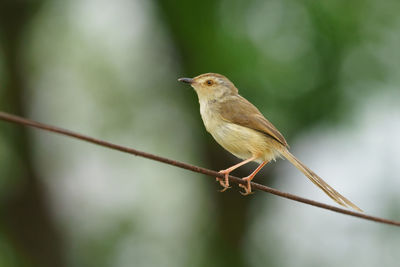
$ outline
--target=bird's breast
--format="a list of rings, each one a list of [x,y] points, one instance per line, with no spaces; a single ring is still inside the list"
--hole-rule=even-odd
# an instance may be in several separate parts
[[[210,101],[204,102],[206,101],[200,101],[200,113],[204,124],[207,131],[212,134],[219,126],[221,118],[218,117],[217,109]]]
[[[206,129],[221,146],[229,152],[242,159],[246,159],[256,155],[260,157],[260,161],[270,160],[275,158],[278,155],[273,146],[274,144],[272,139],[259,132],[252,129],[229,122],[223,119],[220,115],[216,107],[214,107],[209,103],[200,103],[200,113]]]

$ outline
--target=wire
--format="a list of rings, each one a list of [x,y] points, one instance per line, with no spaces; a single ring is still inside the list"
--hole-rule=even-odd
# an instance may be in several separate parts
[[[112,149],[131,154],[153,160],[185,169],[195,172],[204,174],[215,178],[216,177],[224,178],[224,175],[212,170],[177,161],[145,152],[112,143],[84,135],[68,130],[38,122],[0,111],[0,120],[8,121],[13,123],[20,124],[71,137]],[[348,215],[375,222],[397,226],[400,226],[400,221],[396,221],[369,215],[336,207],[288,193],[263,185],[257,183],[251,182],[252,189],[256,189],[299,202],[339,213]],[[229,181],[239,184],[246,184],[246,182],[239,178],[234,176],[229,176]]]

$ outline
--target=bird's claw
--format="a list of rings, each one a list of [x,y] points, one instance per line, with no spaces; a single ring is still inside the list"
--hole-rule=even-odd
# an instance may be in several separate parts
[[[226,190],[232,188],[229,186],[223,186],[224,188],[220,190],[217,191],[221,192],[225,192]]]
[[[223,188],[222,190],[219,190],[219,192],[224,192],[228,189],[232,187],[229,186],[229,180],[228,175],[229,177],[229,172],[227,172],[223,170],[224,171],[220,171],[218,172],[224,174],[224,179],[219,177],[216,177],[216,181],[218,181]]]
[[[250,181],[250,180],[246,178],[248,177],[242,179],[247,182],[247,185],[239,184],[239,187],[243,188],[246,191],[244,192],[240,191],[240,194],[244,196],[245,196],[255,193],[251,191],[251,188]]]
[[[239,191],[240,194],[244,196],[250,195],[255,193],[251,191],[247,191],[246,189],[246,192]]]

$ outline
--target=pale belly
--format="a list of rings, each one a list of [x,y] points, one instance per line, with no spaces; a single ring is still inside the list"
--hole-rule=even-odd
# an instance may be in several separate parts
[[[237,157],[243,159],[247,159],[253,156],[257,156],[257,162],[268,161],[275,159],[280,154],[274,140],[259,132],[252,129],[224,121],[216,125],[211,129],[207,129],[218,143],[228,151]]]
[[[264,134],[255,130],[232,123],[226,121],[219,117],[217,111],[213,111],[214,106],[209,106],[206,101],[200,101],[200,111],[202,119],[207,130],[222,147],[237,157],[243,159],[247,159],[255,156],[258,158],[254,161],[260,162],[273,160],[277,157],[281,157],[279,151],[283,148],[278,142]]]

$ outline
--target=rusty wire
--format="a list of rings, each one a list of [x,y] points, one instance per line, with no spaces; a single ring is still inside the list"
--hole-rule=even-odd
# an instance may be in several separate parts
[[[177,161],[145,152],[112,143],[102,140],[80,134],[72,131],[38,122],[0,111],[0,120],[2,120],[48,131],[71,137],[95,144],[112,149],[142,157],[174,166],[195,172],[204,174],[214,178],[217,177],[223,178],[224,175],[212,170]],[[356,217],[367,220],[396,226],[400,226],[400,222],[378,217],[333,206],[305,198],[292,194],[280,191],[276,189],[263,185],[257,183],[251,182],[252,188],[279,196],[285,198],[335,212]],[[246,184],[243,180],[234,176],[229,176],[229,181],[239,184]]]

